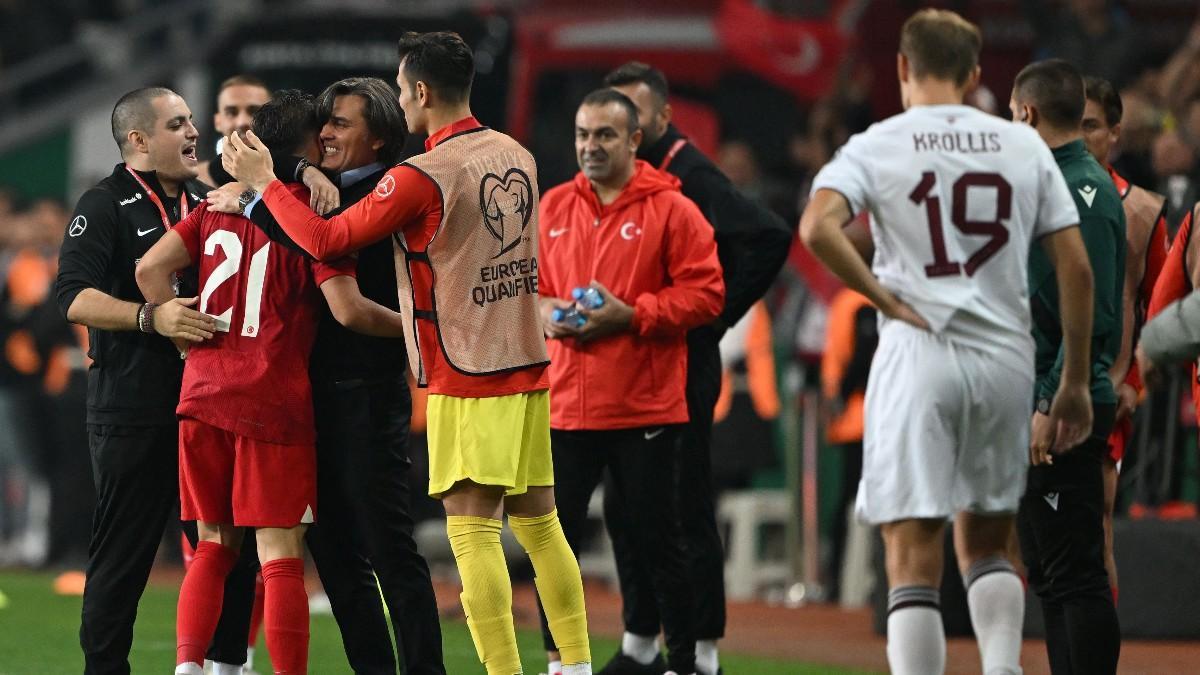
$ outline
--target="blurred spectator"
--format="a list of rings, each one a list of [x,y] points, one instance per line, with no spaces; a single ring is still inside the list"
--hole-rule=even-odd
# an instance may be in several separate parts
[[[992,90],[981,83],[972,91],[968,92],[965,99],[965,103],[982,111],[992,115],[1000,115],[1000,109],[999,102]]]
[[[1034,29],[1037,46],[1034,60],[1053,57],[1066,59],[1086,73],[1106,79],[1119,88],[1135,80],[1144,64],[1138,31],[1128,15],[1113,0],[1023,0],[1025,12]]]
[[[1164,66],[1156,82],[1158,95],[1170,110],[1179,110],[1184,104],[1200,93],[1200,20],[1196,21],[1182,45]]]
[[[789,187],[774,176],[763,171],[755,151],[748,143],[740,140],[730,140],[720,145],[716,164],[740,193],[749,199],[777,212],[788,208],[790,198]]]
[[[844,556],[848,518],[862,473],[863,451],[863,406],[870,365],[878,342],[877,319],[876,311],[865,296],[847,288],[840,291],[832,300],[827,319],[827,338],[821,364],[821,386],[827,414],[825,430],[826,442],[841,449],[842,481],[839,487],[831,534],[832,544],[829,575],[831,598],[837,598],[840,590],[842,560]]]
[[[86,387],[82,377],[72,377],[72,363],[83,363],[79,340],[48,298],[56,264],[55,250],[69,216],[60,203],[46,198],[19,212],[13,211],[11,197],[0,191],[0,396],[0,557],[10,562],[68,564],[86,555],[91,506],[90,464],[78,438],[72,439],[69,432],[83,430],[82,398],[71,405],[69,396],[81,396]]]
[[[1178,223],[1183,214],[1187,214],[1200,195],[1197,184],[1197,159],[1196,150],[1181,128],[1162,134],[1153,141],[1151,158],[1153,170],[1159,178],[1157,191],[1166,196],[1169,222]]]
[[[1161,131],[1163,113],[1156,101],[1157,92],[1150,84],[1156,73],[1148,73],[1141,84],[1126,89],[1120,92],[1124,110],[1120,143],[1116,147],[1117,154],[1110,161],[1118,173],[1136,185],[1149,189],[1156,188],[1158,181],[1150,159],[1151,149],[1155,138]],[[1169,226],[1173,228],[1178,221],[1169,219]]]

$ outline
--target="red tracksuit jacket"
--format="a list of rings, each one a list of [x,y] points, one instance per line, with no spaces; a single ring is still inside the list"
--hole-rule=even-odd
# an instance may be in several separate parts
[[[549,339],[552,428],[567,430],[608,430],[687,422],[686,388],[687,330],[713,321],[723,308],[724,287],[712,227],[694,204],[680,193],[678,179],[637,160],[634,176],[614,202],[603,207],[584,174],[545,193],[540,204],[539,289],[541,297],[570,299],[572,289],[598,280],[615,296],[635,308],[631,331],[584,343],[574,339]]]

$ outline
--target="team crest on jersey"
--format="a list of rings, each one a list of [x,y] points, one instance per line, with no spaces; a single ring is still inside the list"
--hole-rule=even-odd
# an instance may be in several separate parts
[[[522,241],[522,235],[532,216],[533,194],[531,182],[528,176],[519,168],[510,168],[502,178],[492,173],[485,174],[480,185],[480,207],[486,229],[500,244],[500,252],[493,258],[497,258],[516,247]]]

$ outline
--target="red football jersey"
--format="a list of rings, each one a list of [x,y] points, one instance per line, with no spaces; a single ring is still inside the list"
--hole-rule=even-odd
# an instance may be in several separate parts
[[[279,444],[308,444],[316,441],[308,365],[322,302],[318,285],[337,275],[354,275],[355,263],[349,257],[333,263],[312,262],[273,242],[245,217],[209,211],[204,204],[173,229],[180,235],[199,270],[200,298],[198,310],[217,319],[217,331],[213,338],[193,346],[188,354],[177,413],[243,436]],[[307,201],[307,189],[297,185],[294,191]]]

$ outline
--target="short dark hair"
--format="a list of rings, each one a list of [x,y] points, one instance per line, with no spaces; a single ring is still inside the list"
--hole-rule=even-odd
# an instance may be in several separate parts
[[[587,106],[604,106],[614,102],[622,107],[626,113],[628,130],[630,135],[639,128],[638,119],[638,112],[636,106],[630,98],[615,89],[604,87],[590,92],[581,102],[580,107]]]
[[[354,77],[341,80],[330,85],[318,97],[316,103],[319,124],[324,124],[331,116],[335,100],[338,96],[353,95],[362,98],[364,103],[363,114],[370,132],[376,138],[383,141],[384,145],[377,151],[378,160],[388,166],[398,163],[405,143],[407,129],[394,90],[382,79],[371,77]]]
[[[618,87],[640,83],[644,83],[657,97],[660,106],[667,102],[669,94],[668,80],[662,71],[648,64],[637,61],[630,61],[620,66],[606,75],[603,80],[603,84],[608,87]]]
[[[907,58],[914,79],[929,77],[953,82],[960,86],[965,84],[977,66],[982,40],[979,28],[953,11],[933,9],[924,9],[914,13],[902,26],[899,51]]]
[[[154,100],[162,96],[177,95],[173,90],[163,87],[144,87],[126,93],[115,104],[111,118],[111,126],[114,139],[123,156],[127,149],[127,136],[130,131],[141,130],[152,132],[156,117],[153,105]]]
[[[1085,106],[1084,81],[1078,69],[1063,59],[1048,59],[1027,65],[1017,75],[1014,84],[1015,97],[1020,102],[1033,105],[1048,124],[1058,129],[1072,129],[1080,126]]]
[[[320,128],[317,122],[316,107],[313,96],[299,90],[290,89],[273,92],[271,101],[267,103],[255,114],[252,125],[253,131],[274,155],[291,155],[302,149],[305,143],[311,142]]]
[[[230,77],[221,82],[218,88],[218,95],[226,89],[235,86],[252,86],[260,88],[270,93],[270,89],[262,79],[254,75],[248,74],[238,74]]]
[[[410,83],[423,81],[447,103],[458,104],[469,99],[475,70],[472,50],[457,33],[444,31],[420,33],[410,31],[405,33],[398,42],[398,54]]]
[[[1111,127],[1121,122],[1123,115],[1123,105],[1120,95],[1110,82],[1102,78],[1091,76],[1084,76],[1085,98],[1100,105],[1103,110],[1107,126]]]

